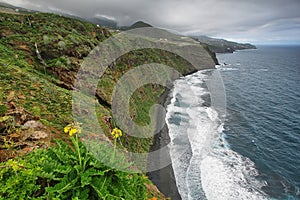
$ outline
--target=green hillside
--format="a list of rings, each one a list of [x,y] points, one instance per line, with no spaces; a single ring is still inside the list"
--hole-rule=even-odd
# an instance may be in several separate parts
[[[86,158],[88,163],[95,159],[89,157],[89,154],[75,136],[70,136],[64,132],[64,127],[72,125],[78,128],[72,117],[72,93],[74,80],[83,60],[100,42],[113,35],[114,31],[89,23],[52,14],[41,13],[29,14],[16,14],[0,13],[0,145],[0,183],[4,186],[0,190],[0,199],[20,199],[22,195],[43,199],[50,195],[58,196],[62,199],[73,199],[79,195],[73,188],[81,188],[84,192],[82,198],[90,195],[90,199],[97,198],[113,199],[132,198],[133,192],[139,198],[146,199],[154,196],[164,199],[150,182],[141,175],[132,175],[116,171],[104,166],[95,168],[92,163],[83,168],[81,160]],[[117,127],[111,116],[111,101],[113,88],[115,84],[124,73],[136,66],[148,63],[160,63],[173,67],[185,75],[195,69],[185,60],[169,52],[160,50],[144,49],[130,52],[120,57],[105,73],[99,82],[97,90],[97,103],[93,99],[87,100],[96,103],[98,122],[111,144],[115,143],[118,147],[133,152],[148,152],[152,143],[152,138],[144,139],[139,139],[130,136],[125,133],[117,141],[111,134],[112,128]],[[141,125],[148,124],[150,119],[148,115],[149,109],[158,99],[165,89],[160,86],[156,85],[147,85],[137,90],[133,95],[130,102],[130,113],[135,122]],[[122,188],[115,190],[107,186],[101,191],[96,190],[92,184],[94,179],[100,181],[101,177],[110,178],[108,184],[114,184],[114,179],[120,179],[118,184],[132,185],[127,190],[135,190],[126,197]],[[75,159],[72,154],[79,156],[78,166],[82,171],[67,169],[64,165],[77,165],[69,160]],[[37,157],[48,158],[58,162],[55,167],[50,167],[52,162],[36,162]],[[72,179],[69,174],[79,173],[81,178]],[[28,180],[28,187],[19,185],[23,180]],[[55,142],[56,140],[65,141],[70,145],[71,149],[66,146],[64,142]],[[32,174],[29,169],[42,172]],[[86,170],[94,172],[86,177]],[[60,159],[58,151],[65,157]],[[83,184],[84,178],[90,181]],[[52,171],[57,168],[61,173]],[[68,183],[73,184],[67,187]]]

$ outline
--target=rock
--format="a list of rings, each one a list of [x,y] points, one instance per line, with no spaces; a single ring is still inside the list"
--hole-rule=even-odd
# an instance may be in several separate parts
[[[24,130],[32,128],[33,129],[36,131],[44,129],[46,129],[46,128],[42,123],[38,121],[30,120],[31,121],[27,121],[23,126],[23,129],[26,129]]]
[[[24,140],[30,139],[34,140],[38,140],[48,138],[49,134],[46,127],[40,122],[39,121],[29,120],[31,121],[27,121],[23,126],[23,130],[25,130],[24,132],[28,134],[24,134]]]
[[[48,134],[46,132],[42,131],[35,131],[30,135],[29,139],[30,138],[35,140],[44,139],[48,137]]]

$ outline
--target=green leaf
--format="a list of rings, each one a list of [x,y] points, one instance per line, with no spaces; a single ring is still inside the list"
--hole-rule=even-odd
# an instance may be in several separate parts
[[[90,184],[90,183],[92,179],[90,176],[83,174],[81,177],[81,187],[83,187]]]
[[[78,178],[76,178],[72,180],[71,181],[66,178],[63,178],[61,182],[57,184],[52,187],[48,187],[46,188],[46,192],[48,192],[54,196],[56,196],[56,194],[59,194],[60,195],[69,190],[73,188],[78,180]]]

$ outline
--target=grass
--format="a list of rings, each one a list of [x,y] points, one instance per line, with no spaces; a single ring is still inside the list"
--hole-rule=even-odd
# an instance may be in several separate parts
[[[0,48],[1,60],[0,60],[2,80],[1,78],[2,91],[1,96],[3,105],[8,103],[5,98],[11,91],[15,91],[17,106],[21,107],[32,113],[45,122],[46,125],[52,127],[56,130],[61,130],[64,125],[72,120],[71,111],[71,91],[75,76],[85,56],[96,46],[106,38],[111,37],[111,31],[80,20],[67,18],[52,14],[44,13],[21,15],[17,15],[1,13],[0,18],[1,33]],[[144,49],[140,50],[135,50],[124,55],[117,59],[115,64],[108,68],[100,80],[97,89],[97,94],[105,104],[97,106],[99,123],[108,137],[109,135],[109,125],[103,122],[102,118],[108,115],[111,115],[109,105],[111,105],[113,89],[117,81],[127,72],[135,67],[149,63],[158,63],[167,65],[176,69],[183,74],[185,74],[193,70],[190,64],[183,59],[169,52],[155,49]],[[134,121],[140,125],[144,125],[148,124],[150,119],[148,115],[149,108],[155,103],[164,90],[163,88],[156,85],[147,85],[137,90],[131,98],[130,105],[130,113]],[[152,141],[152,137],[143,141],[128,136],[126,140],[127,148],[132,151],[143,152],[149,151]],[[115,44],[121,47],[123,44]]]
[[[0,116],[0,160],[6,160],[16,155],[3,153],[3,151],[25,150],[23,145],[15,145],[18,141],[10,138],[14,133],[22,134],[22,125],[29,120],[37,120],[43,123],[50,132],[50,138],[66,140],[67,135],[61,132],[66,125],[73,122],[72,109],[72,86],[78,70],[83,60],[93,48],[110,36],[112,31],[89,23],[52,14],[44,13],[15,15],[6,13],[0,13]],[[84,101],[95,105],[98,121],[104,135],[111,140],[111,128],[116,126],[113,117],[111,122],[104,120],[113,115],[110,106],[112,102],[112,93],[115,85],[124,74],[134,68],[143,64],[160,63],[174,68],[183,74],[193,71],[193,67],[185,60],[169,52],[155,49],[142,49],[129,52],[117,59],[115,63],[108,68],[98,83],[97,94],[101,101],[86,96],[82,97]],[[150,121],[148,114],[150,107],[157,102],[159,97],[164,91],[164,87],[154,84],[148,84],[136,90],[130,99],[130,114],[134,122],[140,125],[147,125]],[[132,137],[125,133],[124,137],[118,142],[118,146],[130,152],[149,152],[153,138],[141,139]],[[87,126],[94,126],[93,121],[89,119],[89,113],[80,113]],[[13,118],[13,125],[7,123],[5,116]],[[19,110],[21,114],[9,114],[13,111]],[[11,128],[10,132],[6,131],[7,127]],[[115,44],[120,47],[125,44]]]

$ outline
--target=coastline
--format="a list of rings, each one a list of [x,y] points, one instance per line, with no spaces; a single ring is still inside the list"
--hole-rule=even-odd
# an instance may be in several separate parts
[[[161,169],[146,173],[149,178],[155,185],[159,190],[159,191],[165,195],[165,197],[170,198],[173,200],[181,200],[181,197],[178,191],[174,174],[172,164],[170,161],[169,165]],[[153,143],[150,149],[150,152],[160,149],[166,146],[170,143],[169,131],[166,123],[157,135],[156,133],[153,138]],[[209,55],[212,62],[208,64],[204,62],[203,66],[211,66],[209,67],[202,67],[202,69],[195,69],[183,74],[185,76],[195,73],[199,70],[208,69],[215,69],[215,65],[219,64],[218,60],[215,53],[211,51],[208,47],[203,46]],[[169,88],[166,88],[162,95],[158,99],[157,103],[161,105],[166,109],[171,102],[172,96],[172,91],[174,86],[172,81]],[[167,155],[165,154],[157,160],[152,160],[148,156],[148,166],[154,165],[162,160],[162,162],[167,160],[171,161],[171,160],[169,152],[167,152]],[[157,116],[161,115],[157,112]],[[159,119],[159,117],[156,118]]]
[[[169,164],[169,165],[161,169],[152,172],[148,172],[147,175],[149,178],[156,186],[159,190],[161,192],[168,198],[170,198],[173,200],[181,200],[181,198],[178,192],[177,188],[174,174],[172,164]],[[166,123],[159,133],[154,136],[153,141],[153,146],[152,144],[150,151],[154,151],[169,144],[170,140],[170,138],[168,132],[168,127]],[[172,89],[167,88],[158,100],[159,105],[160,103],[165,109],[170,102],[172,97]],[[158,162],[160,161],[154,161],[148,160],[148,163],[153,163]],[[165,160],[167,159],[171,159],[170,157],[166,158],[164,154],[164,158],[160,158]],[[169,154],[166,156],[170,156]]]

